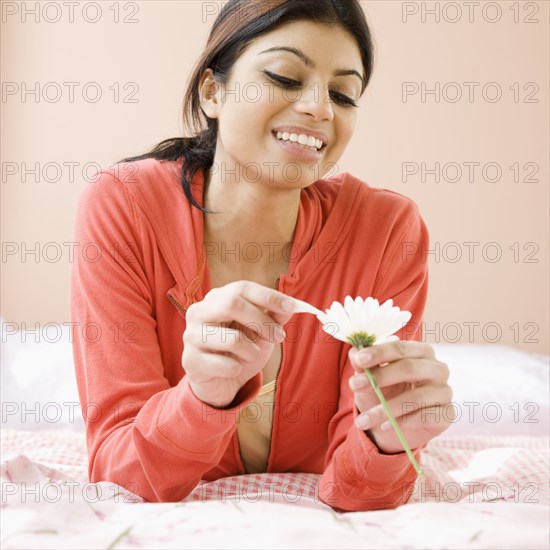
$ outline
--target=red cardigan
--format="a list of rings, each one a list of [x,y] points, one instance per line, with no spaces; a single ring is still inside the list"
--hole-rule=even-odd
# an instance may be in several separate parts
[[[247,383],[238,394],[235,408],[220,411],[203,403],[192,392],[181,363],[186,309],[210,291],[210,275],[203,247],[203,213],[188,203],[180,184],[181,161],[172,162],[147,159],[100,172],[98,181],[87,186],[78,202],[74,235],[80,251],[71,269],[71,319],[74,329],[73,350],[80,400],[86,424],[90,482],[112,481],[152,502],[178,501],[186,497],[201,481],[246,473],[240,456],[236,426],[239,408],[251,402],[263,383],[261,372]],[[268,472],[306,472],[322,474],[318,497],[338,511],[362,511],[399,506],[410,498],[417,475],[405,452],[386,456],[352,421],[358,414],[348,382],[353,370],[347,356],[350,346],[326,334],[313,315],[295,314],[285,326],[287,333],[276,388]],[[421,322],[427,295],[427,266],[420,253],[428,246],[428,231],[413,201],[393,191],[374,188],[346,173],[316,182],[302,190],[293,251],[288,273],[280,276],[279,291],[324,309],[348,295],[394,300],[395,304],[412,312],[411,322],[398,334],[403,340],[422,339]],[[193,195],[201,205],[204,175],[201,170],[192,181]],[[423,446],[414,451],[418,461]]]

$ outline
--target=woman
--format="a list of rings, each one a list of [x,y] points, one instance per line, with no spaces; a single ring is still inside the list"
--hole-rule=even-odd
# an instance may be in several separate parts
[[[311,472],[321,474],[319,498],[340,512],[396,507],[409,499],[416,474],[393,430],[381,429],[386,417],[363,371],[371,367],[417,459],[427,442],[447,428],[449,418],[437,413],[452,400],[447,368],[422,341],[421,321],[427,294],[427,268],[419,253],[428,243],[428,233],[413,201],[396,193],[371,187],[347,173],[331,177],[325,173],[338,162],[353,134],[357,104],[370,79],[373,61],[371,36],[359,3],[351,0],[231,0],[219,14],[190,82],[185,99],[185,120],[197,135],[164,141],[147,154],[121,161],[114,170],[104,171],[80,198],[76,226],[76,240],[90,252],[73,266],[71,319],[82,327],[74,341],[75,366],[87,433],[90,480],[115,482],[151,501],[177,501],[186,497],[201,481],[254,472]],[[314,315],[293,314],[296,297],[324,310],[347,295],[390,299],[413,316],[397,335],[404,341],[382,345],[360,352],[322,332]]]

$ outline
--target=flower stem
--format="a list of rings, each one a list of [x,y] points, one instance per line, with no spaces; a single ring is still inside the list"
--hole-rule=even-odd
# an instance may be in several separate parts
[[[384,408],[385,411],[402,445],[415,469],[420,477],[425,477],[424,474],[416,460],[399,427],[393,415],[390,410],[373,374],[371,373],[369,368],[365,368],[364,371],[368,378],[370,383]]]

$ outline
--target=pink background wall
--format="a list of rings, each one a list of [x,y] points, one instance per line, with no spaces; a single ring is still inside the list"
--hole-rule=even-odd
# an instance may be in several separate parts
[[[375,36],[378,54],[373,79],[361,103],[355,136],[338,166],[372,185],[401,192],[417,201],[431,234],[433,254],[429,254],[431,289],[425,318],[426,342],[501,343],[540,353],[549,353],[548,237],[549,233],[549,128],[548,95],[549,73],[549,2],[403,2],[391,0],[362,2]],[[180,133],[181,103],[189,71],[210,30],[219,2],[182,1],[80,3],[71,14],[63,2],[40,3],[39,13],[31,13],[37,2],[2,2],[1,64],[3,85],[1,135],[2,181],[2,318],[24,328],[69,322],[70,245],[76,202],[95,163],[107,167],[121,157],[142,152],[160,140]],[[68,82],[74,82],[74,98],[70,97]],[[38,87],[39,97],[23,91]],[[91,101],[99,89],[102,99]]]

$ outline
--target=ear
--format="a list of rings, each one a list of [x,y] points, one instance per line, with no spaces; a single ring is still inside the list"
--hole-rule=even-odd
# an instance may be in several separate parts
[[[201,77],[199,85],[199,91],[201,107],[205,115],[209,118],[218,118],[221,106],[220,85],[215,80],[212,69],[208,68]]]

